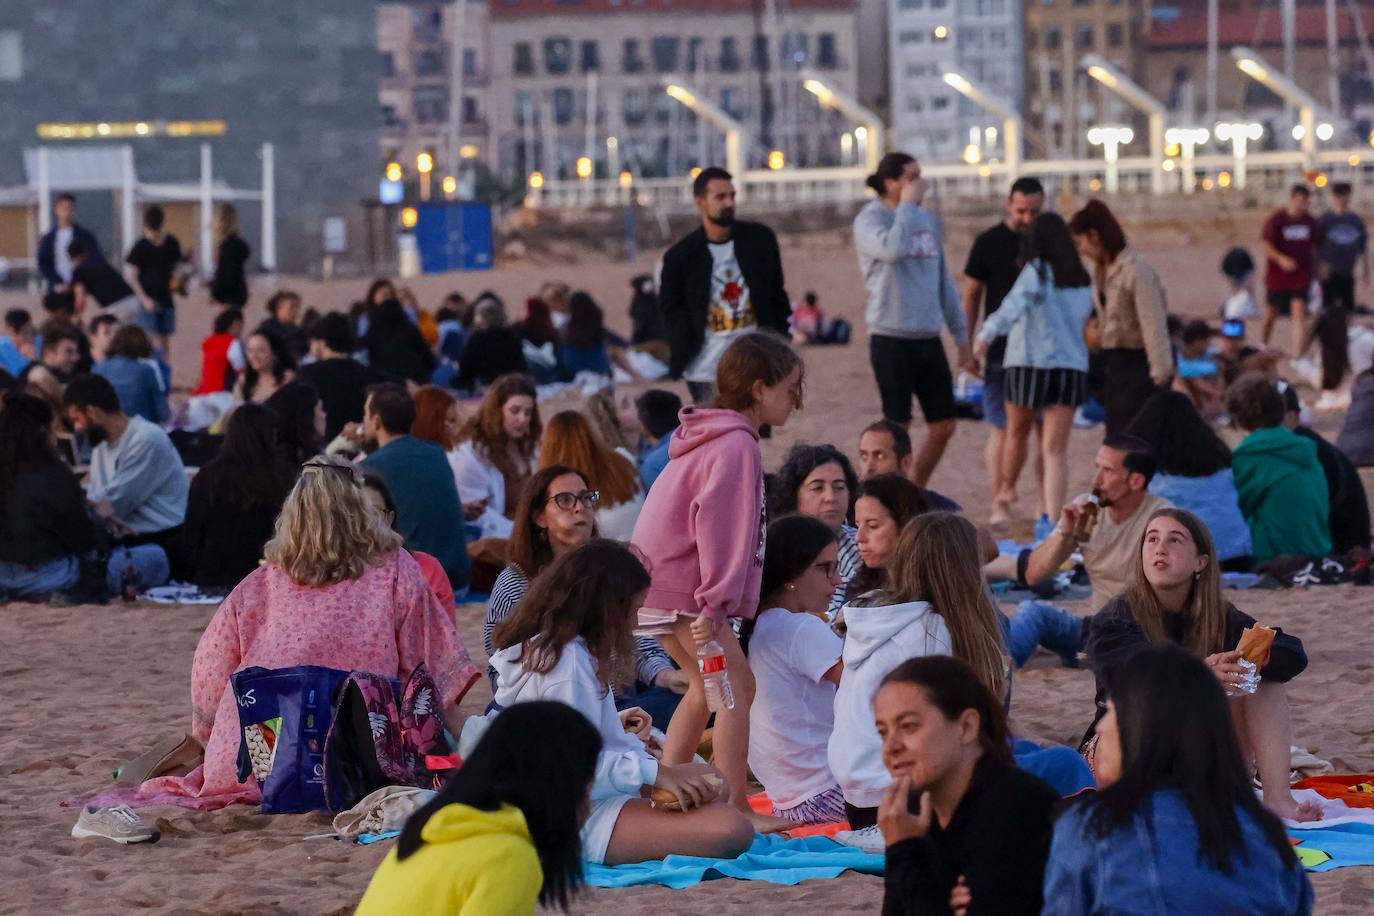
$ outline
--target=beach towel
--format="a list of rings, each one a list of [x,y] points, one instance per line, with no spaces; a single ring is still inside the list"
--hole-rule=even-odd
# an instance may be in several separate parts
[[[1318,829],[1295,829],[1290,826],[1287,832],[1297,844],[1294,849],[1307,871],[1320,873],[1344,867],[1374,865],[1374,823],[1347,823]]]
[[[864,874],[879,875],[883,873],[885,857],[843,846],[828,838],[815,836],[790,839],[774,836],[756,835],[753,845],[742,855],[733,859],[715,859],[685,856],[670,856],[664,860],[617,866],[585,864],[586,881],[590,886],[603,888],[660,885],[675,888],[684,888],[709,880],[727,877],[785,885],[794,885],[806,880],[837,877],[849,869]]]

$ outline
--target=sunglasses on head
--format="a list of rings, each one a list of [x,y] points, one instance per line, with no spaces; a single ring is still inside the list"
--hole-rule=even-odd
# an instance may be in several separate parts
[[[600,494],[595,490],[585,490],[579,493],[574,493],[569,491],[561,492],[547,498],[543,503],[554,502],[560,510],[571,511],[579,502],[588,509],[594,509],[599,502]]]
[[[319,470],[329,470],[344,475],[354,484],[360,486],[362,482],[355,468],[328,463],[312,459],[302,465],[302,471]]]

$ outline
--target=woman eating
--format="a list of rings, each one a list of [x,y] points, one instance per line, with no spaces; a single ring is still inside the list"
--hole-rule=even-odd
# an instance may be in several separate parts
[[[587,418],[577,411],[562,411],[552,417],[545,428],[539,448],[541,466],[560,464],[579,468],[588,475],[590,486],[601,495],[596,510],[597,524],[602,536],[614,540],[627,541],[631,536],[645,500],[637,469],[632,461],[601,442]]]
[[[773,480],[770,514],[774,519],[793,513],[818,519],[829,527],[837,540],[839,581],[827,605],[827,612],[833,618],[843,605],[849,585],[859,573],[862,564],[856,540],[856,529],[848,524],[859,487],[858,478],[847,457],[832,445],[796,445],[788,453]]]
[[[538,465],[538,444],[542,431],[534,382],[526,375],[506,375],[496,380],[488,390],[477,413],[463,424],[458,434],[456,455],[452,462],[461,501],[466,510],[482,508],[476,519],[484,538],[509,538],[512,527],[510,517],[520,499],[524,485]]]

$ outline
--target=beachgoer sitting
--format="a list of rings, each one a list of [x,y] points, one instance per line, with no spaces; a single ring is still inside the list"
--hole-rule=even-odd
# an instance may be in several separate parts
[[[886,850],[883,916],[959,912],[1033,916],[1042,912],[1042,888],[1058,793],[1035,776],[1016,767],[1011,752],[1008,726],[999,695],[988,688],[985,675],[959,658],[936,655],[906,660],[882,678],[871,707],[890,783],[881,795],[877,818]]]
[[[840,660],[843,644],[821,617],[839,580],[837,546],[833,529],[818,518],[790,514],[773,522],[769,527],[761,588],[760,611],[742,630],[747,631],[747,651],[756,681],[756,693],[750,720],[749,766],[771,799],[773,816],[801,823],[834,823],[846,819],[843,794],[828,765],[827,746],[834,727],[834,701],[843,666]]]
[[[849,585],[859,573],[862,565],[856,539],[857,530],[849,524],[859,487],[858,478],[847,457],[832,445],[809,446],[798,444],[789,451],[775,477],[770,502],[770,517],[777,518],[793,513],[818,519],[828,526],[837,541],[839,582],[826,607],[832,619],[843,605]],[[807,610],[815,612],[822,608],[812,607]]]
[[[429,585],[440,605],[456,620],[456,605],[454,591],[442,566],[436,558],[422,551],[408,550],[419,566],[422,574]],[[363,475],[364,493],[368,503],[395,532],[396,530],[397,507],[389,487],[383,477],[375,471],[365,471]]]
[[[1241,509],[1251,530],[1255,562],[1262,564],[1279,555],[1323,557],[1332,552],[1327,481],[1318,458],[1316,444],[1284,427],[1285,403],[1275,384],[1267,376],[1253,373],[1241,377],[1227,392],[1227,410],[1237,427],[1250,434],[1233,450],[1233,468]]]
[[[890,420],[882,419],[871,424],[862,432],[859,442],[858,474],[861,481],[877,476],[895,473],[912,480],[915,461],[910,434],[906,428]],[[959,504],[932,490],[920,487],[932,510],[945,511],[961,511]]]
[[[1278,630],[1267,663],[1259,667],[1259,688],[1249,695],[1236,691],[1243,678],[1236,647],[1244,630],[1256,621],[1224,600],[1211,535],[1196,516],[1176,508],[1153,510],[1137,543],[1133,582],[1087,622],[1087,648],[1097,680],[1097,714],[1084,739],[1085,756],[1093,762],[1092,743],[1098,721],[1106,714],[1106,695],[1117,684],[1121,666],[1138,651],[1153,643],[1174,642],[1206,661],[1231,696],[1232,717],[1243,746],[1263,786],[1265,803],[1283,817],[1310,819],[1294,801],[1288,787],[1291,725],[1285,684],[1304,670],[1308,662],[1300,640]]]
[[[487,385],[494,385],[505,375],[526,373],[527,365],[520,337],[508,326],[504,304],[493,294],[483,294],[475,304],[471,335],[467,338],[459,364],[459,370],[452,383],[454,388],[465,390],[475,390]]]
[[[217,313],[213,321],[212,333],[201,341],[201,368],[198,386],[192,393],[193,397],[233,390],[238,373],[246,370],[246,359],[240,338],[243,332],[244,322],[242,312],[231,307]]]
[[[143,783],[143,800],[184,797],[198,800],[192,806],[204,810],[229,804],[258,802],[261,793],[255,780],[240,783],[235,769],[242,734],[229,676],[247,667],[282,668],[304,664],[397,677],[404,682],[422,661],[438,686],[438,710],[455,735],[463,722],[457,704],[480,675],[456,633],[451,617],[440,607],[414,559],[402,547],[402,540],[366,502],[360,470],[344,459],[320,456],[307,463],[284,505],[276,533],[265,549],[265,563],[240,583],[219,607],[200,639],[192,669],[190,734],[205,747],[205,763],[184,777],[163,777]]]
[[[1231,451],[1196,409],[1186,394],[1162,390],[1148,399],[1126,431],[1149,446],[1157,461],[1157,469],[1148,486],[1148,492],[1200,517],[1207,526],[1217,548],[1222,571],[1246,571],[1252,564],[1252,548],[1249,528],[1241,512],[1233,473]]]
[[[596,375],[609,376],[613,375],[612,358],[607,343],[603,312],[588,293],[580,290],[573,293],[569,300],[569,319],[561,334],[560,360],[564,372],[568,378],[573,378],[581,372],[589,372]]]
[[[45,400],[17,392],[6,392],[0,402],[0,596],[4,599],[45,600],[55,593],[71,591],[81,579],[81,561],[94,553],[104,540],[97,520],[89,513],[78,480],[52,447],[55,414]],[[98,572],[100,581],[91,585],[118,592],[128,565],[133,564],[138,586],[162,585],[167,579],[167,560],[160,548],[145,546],[129,551],[116,551]]]
[[[28,311],[21,308],[5,311],[3,323],[0,327],[0,371],[5,371],[16,378],[35,357],[35,326]]]
[[[43,330],[39,360],[30,364],[16,376],[20,384],[29,393],[47,400],[56,410],[61,411],[63,388],[74,374],[80,362],[80,334],[76,329],[62,326],[51,327],[45,326]]]
[[[166,392],[160,381],[157,370],[147,364],[153,357],[152,345],[146,331],[136,325],[125,325],[116,330],[106,352],[104,359],[93,366],[92,372],[107,379],[115,389],[123,410],[127,415],[136,416],[157,424],[164,424],[171,415]]]
[[[1176,358],[1178,372],[1173,384],[1173,389],[1186,395],[1201,415],[1213,421],[1220,416],[1223,410],[1223,394],[1224,384],[1219,363],[1210,347],[1210,342],[1216,331],[1203,320],[1192,320],[1185,325],[1181,334],[1181,343]]]
[[[847,587],[846,603],[887,585],[887,571],[901,533],[910,520],[932,510],[924,494],[902,474],[884,474],[864,479],[857,489],[854,510],[856,528],[855,543],[860,561],[860,568]]]
[[[244,346],[246,365],[234,388],[235,400],[244,402],[263,403],[282,387],[295,379],[295,363],[285,346],[278,338],[259,331],[249,336]]]
[[[425,385],[414,392],[415,419],[410,430],[410,435],[417,439],[433,443],[443,449],[454,475],[455,485],[458,486],[458,457],[457,440],[462,427],[462,413],[459,403],[450,390],[434,385]],[[464,508],[465,520],[470,521],[480,517],[480,508],[476,505]]]
[[[330,313],[322,316],[309,326],[307,334],[313,361],[301,367],[298,376],[301,381],[311,386],[318,392],[323,404],[326,417],[324,441],[333,441],[349,423],[357,424],[362,422],[367,389],[383,380],[377,371],[353,358],[355,339],[347,317],[338,313]]]
[[[360,341],[363,349],[367,350],[369,366],[384,377],[398,382],[407,381],[417,384],[428,383],[438,364],[438,360],[413,319],[406,312],[401,302],[395,297],[372,303],[367,312],[368,326]]]
[[[643,431],[645,449],[640,460],[640,473],[646,494],[670,461],[669,448],[672,435],[680,424],[679,415],[682,409],[681,399],[675,393],[660,389],[649,389],[635,399],[637,415]]]
[[[1374,364],[1356,375],[1352,384],[1351,403],[1342,425],[1336,444],[1347,457],[1359,468],[1374,467]]]
[[[244,404],[230,414],[223,442],[215,456],[191,480],[184,527],[182,552],[190,574],[189,581],[208,592],[225,593],[258,568],[266,543],[272,538],[277,517],[297,475],[297,466],[286,458],[277,442],[278,417],[267,405]]]
[[[1358,470],[1348,457],[1314,430],[1301,424],[1301,403],[1294,388],[1286,383],[1280,383],[1285,409],[1284,427],[1315,444],[1328,489],[1329,527],[1332,551],[1338,555],[1356,551],[1367,552],[1370,546],[1371,522],[1369,505]]]
[[[734,858],[751,844],[754,830],[742,813],[723,801],[728,789],[718,770],[708,765],[659,763],[639,736],[629,733],[611,698],[611,686],[629,681],[636,611],[651,582],[648,572],[629,547],[596,539],[555,559],[509,618],[495,632],[496,653],[491,660],[498,673],[495,701],[502,709],[533,700],[557,700],[575,708],[598,728],[603,744],[590,794],[590,814],[581,832],[584,859],[610,865],[662,859],[669,855]],[[682,806],[682,812],[665,811],[640,796],[645,788],[660,789]]]
[[[467,515],[471,516],[480,507],[476,522],[485,538],[505,538],[511,536],[511,520],[525,484],[538,465],[538,445],[542,431],[535,386],[527,375],[506,375],[496,380],[488,390],[477,413],[464,423],[457,437],[458,446],[453,468],[459,493]]]
[[[1046,915],[1137,911],[1144,899],[1164,913],[1311,914],[1314,894],[1280,821],[1255,796],[1245,755],[1231,725],[1233,705],[1206,664],[1183,649],[1162,645],[1142,649],[1117,667],[1109,687],[1106,711],[1097,728],[1097,793],[1087,793],[1057,820],[1044,882]]]
[[[272,295],[265,304],[269,317],[258,326],[256,333],[272,337],[281,343],[294,362],[299,363],[309,352],[310,344],[305,331],[301,325],[301,298],[298,293],[288,290],[280,290]]]
[[[626,541],[631,537],[645,499],[633,461],[609,448],[598,439],[589,421],[578,411],[562,411],[551,418],[540,439],[539,458],[541,467],[563,465],[577,468],[586,475],[589,488],[597,491],[600,496],[595,512],[597,526],[601,536],[613,540]]]
[[[314,388],[304,382],[296,381],[283,386],[265,402],[265,406],[272,410],[278,418],[276,442],[285,458],[296,468],[320,452],[324,443],[326,415],[322,399]]]
[[[600,735],[584,716],[560,702],[521,702],[497,718],[440,792],[408,819],[399,839],[375,873],[355,913],[359,916],[390,916],[397,913],[484,913],[505,916],[533,916],[537,905],[566,910],[583,883],[582,848],[579,832],[585,815],[584,802],[593,786],[602,745]]]
[[[483,639],[488,656],[496,654],[492,636],[496,628],[507,619],[529,591],[531,581],[545,570],[554,559],[598,536],[596,508],[600,495],[590,489],[582,473],[568,466],[552,465],[539,470],[526,485],[508,547],[509,563],[495,580],[485,616]],[[635,637],[635,683],[616,691],[617,708],[644,707],[661,729],[666,727],[687,687],[687,676],[676,669],[664,648],[652,637]],[[496,683],[495,667],[488,669],[494,690]]]
[[[364,469],[377,472],[386,482],[397,505],[396,527],[405,539],[407,548],[431,554],[440,561],[455,592],[468,586],[470,567],[463,527],[463,514],[451,467],[443,450],[434,444],[411,436],[410,431],[415,419],[415,404],[405,388],[396,383],[385,383],[370,388],[364,414],[364,430],[367,438],[376,441],[379,447],[361,463]]]

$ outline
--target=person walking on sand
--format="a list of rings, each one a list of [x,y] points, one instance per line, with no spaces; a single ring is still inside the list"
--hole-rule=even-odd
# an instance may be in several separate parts
[[[855,246],[868,297],[866,319],[870,334],[870,360],[879,389],[884,417],[904,427],[910,426],[912,395],[918,399],[929,431],[912,468],[912,481],[924,488],[954,434],[956,417],[952,375],[939,334],[947,326],[958,348],[957,362],[963,366],[971,361],[967,326],[956,286],[945,259],[941,230],[933,215],[921,207],[929,186],[916,159],[902,152],[885,154],[867,184],[878,196],[861,210],[853,223]]]
[[[1262,344],[1268,346],[1277,317],[1291,317],[1291,358],[1297,361],[1303,354],[1309,290],[1312,284],[1318,248],[1323,242],[1321,228],[1309,211],[1310,192],[1305,184],[1296,184],[1291,187],[1287,206],[1271,215],[1264,225],[1261,235],[1267,257],[1265,279],[1267,298],[1261,333]]]

